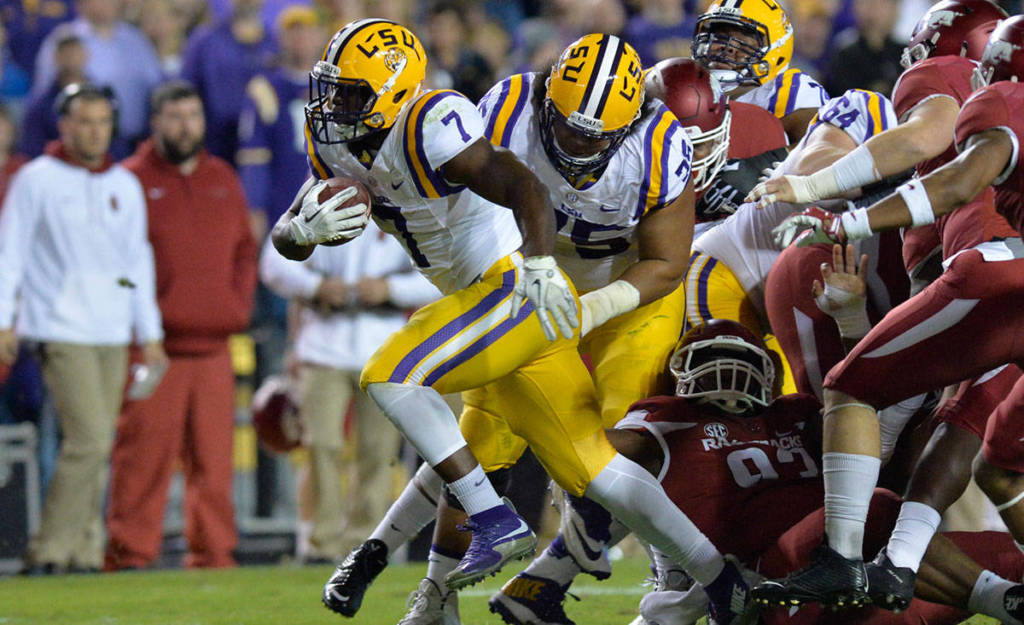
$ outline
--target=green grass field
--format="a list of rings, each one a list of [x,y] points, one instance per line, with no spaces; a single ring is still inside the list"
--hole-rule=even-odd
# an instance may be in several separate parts
[[[395,625],[404,614],[407,595],[415,588],[425,569],[422,564],[391,567],[383,573],[369,592],[360,613],[352,621],[329,613],[319,602],[320,588],[332,570],[328,567],[253,567],[214,571],[167,571],[42,578],[0,577],[0,625]],[[646,561],[627,560],[616,563],[616,575],[602,584],[584,576],[578,579],[572,590],[582,601],[567,600],[566,611],[579,625],[627,625],[635,615],[636,606],[646,588],[639,583],[647,573]],[[463,592],[460,599],[460,611],[464,625],[502,625],[501,619],[487,610],[486,600],[520,565]],[[992,625],[995,621],[977,618],[969,620],[970,625]]]

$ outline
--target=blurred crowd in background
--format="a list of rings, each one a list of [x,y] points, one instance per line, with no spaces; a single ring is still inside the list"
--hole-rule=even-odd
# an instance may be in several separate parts
[[[0,197],[16,169],[58,137],[56,100],[66,85],[83,82],[109,86],[117,102],[117,125],[111,151],[117,160],[129,156],[150,133],[150,93],[170,79],[184,79],[198,88],[206,118],[206,148],[236,168],[248,206],[251,235],[258,246],[307,176],[302,110],[308,98],[307,73],[331,34],[348,21],[369,16],[384,17],[408,26],[421,37],[429,53],[427,87],[456,89],[476,101],[499,79],[516,72],[547,70],[567,44],[587,32],[617,33],[636,48],[647,67],[666,57],[688,56],[695,23],[707,0],[308,0],[0,0]],[[931,3],[927,0],[790,0],[784,3],[796,32],[793,65],[817,78],[834,95],[856,86],[889,94],[901,70],[898,60],[915,22]],[[255,473],[255,486],[235,483],[235,500],[248,502],[238,515],[243,519],[294,517],[294,498],[280,461],[258,451],[246,419],[253,392],[265,378],[288,369],[288,301],[260,284],[249,331],[231,338],[231,357],[237,380],[234,470]],[[22,358],[5,376],[0,399],[0,423],[32,422],[38,425],[44,489],[57,455],[59,433],[41,379],[30,358]],[[347,544],[322,555],[332,557],[345,552]],[[404,476],[395,474],[395,484],[404,484]],[[1021,8],[1004,4],[1011,14]]]

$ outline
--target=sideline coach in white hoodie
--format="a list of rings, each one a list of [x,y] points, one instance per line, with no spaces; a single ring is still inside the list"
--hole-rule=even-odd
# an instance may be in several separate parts
[[[109,456],[126,376],[129,342],[142,344],[144,358],[150,366],[167,360],[162,348],[161,320],[155,297],[153,254],[147,238],[146,206],[141,185],[133,174],[113,163],[108,153],[117,107],[108,89],[73,83],[58,96],[59,140],[48,146],[46,153],[24,166],[14,178],[0,214],[0,362],[13,362],[19,339],[37,343],[44,379],[55,405],[63,435],[55,472],[46,499],[40,531],[29,546],[29,572],[49,573],[98,570],[102,563],[104,537],[100,513],[109,469]]]

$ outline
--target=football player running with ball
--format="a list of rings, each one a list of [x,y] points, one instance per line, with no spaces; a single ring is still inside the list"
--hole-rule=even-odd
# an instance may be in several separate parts
[[[358,179],[372,191],[374,221],[401,241],[416,265],[446,296],[418,311],[366,364],[361,384],[443,480],[468,515],[473,539],[460,563],[444,577],[447,587],[459,589],[497,571],[508,559],[530,553],[536,540],[526,523],[499,499],[459,431],[457,421],[439,394],[483,388],[503,400],[497,406],[510,430],[531,445],[542,464],[565,491],[599,501],[637,533],[704,579],[724,622],[733,618],[728,599],[746,595],[746,586],[736,570],[670,501],[650,473],[617,453],[604,435],[592,380],[577,351],[580,316],[575,290],[554,261],[555,216],[542,184],[511,152],[494,148],[484,137],[485,121],[475,107],[458,92],[422,89],[427,57],[418,39],[405,28],[387,20],[367,19],[348,24],[334,36],[311,73],[311,100],[306,110],[308,158],[315,177],[322,180],[341,175]],[[360,206],[335,211],[343,192],[320,205],[318,185],[310,185],[273,229],[275,247],[289,258],[305,258],[316,244],[358,235],[365,220]],[[641,68],[629,69],[636,54],[617,38],[604,37],[589,89],[573,122],[613,144],[621,130],[598,117],[611,98],[642,99]],[[343,564],[324,588],[324,604],[342,613],[355,613],[344,587],[348,572]],[[684,132],[670,115],[656,118],[666,133],[675,127],[685,144]]]

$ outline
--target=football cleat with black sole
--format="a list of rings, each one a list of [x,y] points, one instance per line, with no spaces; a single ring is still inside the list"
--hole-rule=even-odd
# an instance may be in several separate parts
[[[343,616],[350,617],[354,616],[360,608],[365,592],[373,581],[388,564],[387,557],[388,549],[384,542],[376,539],[370,539],[354,549],[336,569],[334,573],[325,585],[322,596],[322,602],[329,609]]]
[[[513,625],[576,625],[565,613],[563,606],[568,586],[561,586],[553,580],[522,572],[510,580],[488,600],[490,611],[499,615],[506,624]]]
[[[869,603],[867,575],[863,561],[848,559],[829,547],[827,543],[823,543],[812,552],[811,561],[808,565],[782,579],[763,581],[751,590],[753,600],[764,606],[796,606],[806,603],[817,602],[824,606],[836,608],[849,607],[859,607]]]
[[[866,565],[866,571],[868,583],[868,593],[873,604],[877,606],[897,613],[906,610],[913,598],[916,578],[916,573],[908,567],[898,567],[893,564],[883,548],[874,560]]]

